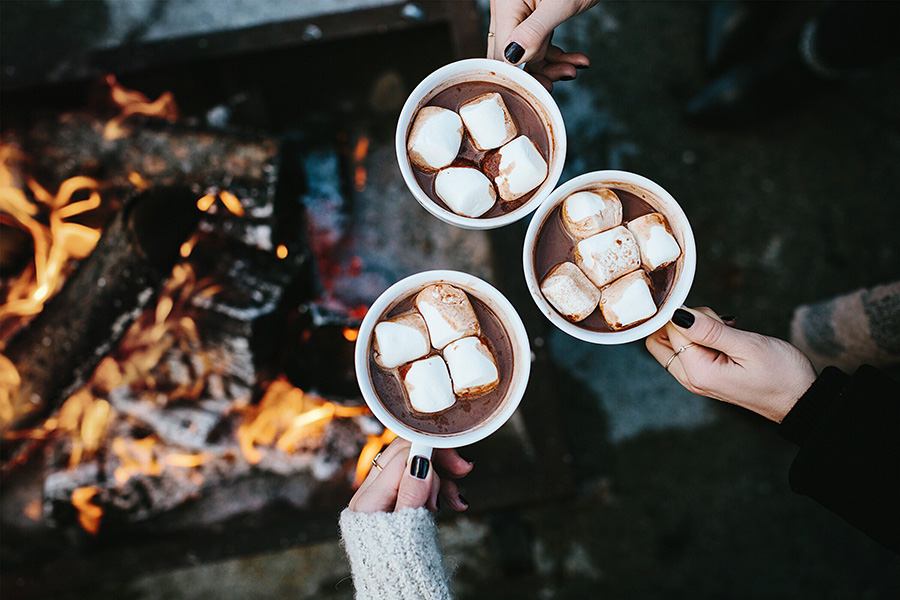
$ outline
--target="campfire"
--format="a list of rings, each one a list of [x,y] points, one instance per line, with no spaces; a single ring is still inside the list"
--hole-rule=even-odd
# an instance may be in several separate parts
[[[154,100],[106,76],[110,116],[100,119],[100,111],[80,111],[41,121],[30,131],[6,131],[0,147],[0,221],[4,240],[0,306],[0,420],[2,427],[4,484],[15,485],[26,472],[43,472],[42,484],[20,511],[27,518],[61,530],[75,525],[93,536],[162,517],[191,503],[202,503],[211,490],[254,488],[253,496],[216,504],[207,517],[212,523],[275,500],[315,509],[324,490],[351,490],[362,482],[377,451],[395,436],[378,424],[357,396],[346,393],[353,381],[334,391],[304,370],[301,375],[286,373],[299,353],[328,352],[347,380],[348,359],[365,306],[344,306],[329,284],[338,270],[333,255],[339,237],[316,221],[289,234],[278,228],[277,181],[279,146],[273,141],[183,126],[175,99],[167,92]],[[367,138],[356,140],[350,155],[353,188],[365,189]],[[77,146],[57,141],[79,139]]]

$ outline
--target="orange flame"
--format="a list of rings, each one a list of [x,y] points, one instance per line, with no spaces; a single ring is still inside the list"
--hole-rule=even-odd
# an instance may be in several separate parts
[[[123,125],[124,121],[129,117],[136,114],[157,118],[162,118],[174,123],[179,117],[179,111],[171,92],[164,92],[156,101],[151,101],[142,93],[121,86],[114,75],[110,74],[106,76],[106,81],[110,88],[112,101],[120,107],[120,113],[106,124],[103,135],[104,139],[113,140],[124,137],[127,133]]]
[[[344,418],[370,414],[366,406],[347,407],[328,402],[314,395],[306,393],[290,384],[285,377],[281,376],[270,384],[258,405],[246,409],[242,422],[238,430],[238,439],[245,457],[252,464],[258,464],[262,458],[262,453],[257,449],[257,445],[275,445],[284,452],[294,452],[301,440],[317,437],[325,425],[334,418]]]
[[[357,340],[359,332],[358,329],[350,328],[344,328],[343,332],[343,336],[347,341],[354,342]]]
[[[354,148],[353,155],[353,160],[356,165],[354,175],[355,191],[360,192],[365,191],[367,182],[367,171],[363,163],[368,153],[370,142],[369,138],[364,136],[359,138]]]
[[[103,513],[102,508],[91,502],[98,493],[98,489],[92,486],[83,486],[75,489],[72,493],[71,501],[73,505],[78,511],[78,516],[79,522],[86,531],[92,535],[96,535],[99,529],[101,518]]]
[[[288,255],[288,249],[285,245],[281,244],[276,247],[276,256],[280,259],[285,259]]]
[[[372,462],[383,446],[389,443],[398,436],[397,434],[386,428],[381,435],[371,435],[367,437],[367,442],[361,451],[357,463],[355,476],[353,484],[354,488],[358,488],[365,479],[372,467]]]

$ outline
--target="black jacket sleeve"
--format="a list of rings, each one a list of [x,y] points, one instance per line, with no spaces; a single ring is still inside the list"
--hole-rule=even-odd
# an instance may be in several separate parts
[[[834,367],[827,367],[784,419],[780,429],[783,436],[801,447],[791,466],[789,476],[791,488],[796,492],[810,497],[894,552],[900,553],[900,384],[871,366],[862,366],[850,377]]]

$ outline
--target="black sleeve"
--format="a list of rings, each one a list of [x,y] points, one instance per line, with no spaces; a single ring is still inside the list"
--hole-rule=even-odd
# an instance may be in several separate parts
[[[800,449],[790,468],[789,479],[791,488],[796,492],[810,497],[894,552],[900,553],[900,384],[871,366],[862,366],[850,377],[835,368],[827,367],[781,423],[781,433],[789,440],[799,445]]]

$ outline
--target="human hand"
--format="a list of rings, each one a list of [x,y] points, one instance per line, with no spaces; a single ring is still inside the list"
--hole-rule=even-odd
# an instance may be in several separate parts
[[[590,61],[586,55],[579,53],[567,53],[550,43],[554,29],[563,22],[595,5],[600,0],[490,0],[490,22],[489,31],[494,34],[488,37],[487,57],[515,64],[526,63],[526,69],[545,87],[551,91],[553,81],[575,79],[578,69],[589,67]]]
[[[799,349],[779,339],[736,329],[716,315],[712,309],[704,307],[697,309],[682,308],[677,310],[671,322],[647,338],[646,347],[661,365],[665,365],[677,350],[690,344],[696,344],[679,353],[670,363],[668,370],[685,387],[693,393],[735,404],[753,411],[779,424],[797,401],[809,388],[817,376],[811,362]]]
[[[462,497],[454,480],[464,477],[472,470],[473,464],[461,458],[455,449],[435,449],[432,462],[422,457],[409,457],[410,442],[397,437],[377,458],[378,464],[382,467],[381,471],[373,467],[349,503],[349,510],[362,513],[393,512],[405,507],[417,508],[425,506],[434,513],[439,509],[438,496],[442,497],[455,511],[465,511],[469,505]]]

